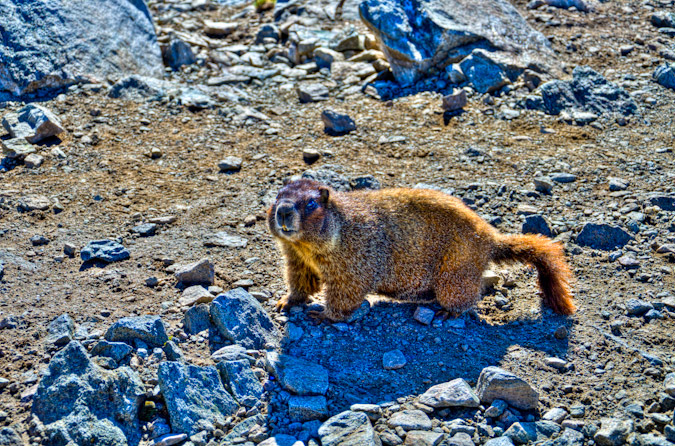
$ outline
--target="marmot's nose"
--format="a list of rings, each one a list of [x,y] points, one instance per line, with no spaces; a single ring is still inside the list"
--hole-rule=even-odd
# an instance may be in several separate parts
[[[293,207],[289,205],[283,205],[277,208],[277,221],[280,226],[290,226],[292,222],[292,218],[294,213]]]

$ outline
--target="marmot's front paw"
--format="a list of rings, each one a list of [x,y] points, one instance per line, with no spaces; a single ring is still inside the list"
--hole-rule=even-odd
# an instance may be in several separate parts
[[[293,306],[302,304],[307,299],[303,296],[299,295],[296,293],[289,293],[289,294],[281,298],[277,303],[275,307],[276,311],[289,311]]]
[[[307,312],[307,316],[312,319],[316,322],[319,323],[323,322],[332,323],[343,321],[345,318],[341,315],[329,310],[315,311],[317,310],[312,310]]]

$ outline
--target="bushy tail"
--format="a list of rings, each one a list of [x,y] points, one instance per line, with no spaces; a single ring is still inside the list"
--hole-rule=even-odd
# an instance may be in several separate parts
[[[494,262],[512,262],[516,261],[532,265],[537,269],[540,288],[543,294],[542,303],[553,309],[557,314],[572,315],[576,310],[570,291],[570,282],[573,276],[565,260],[562,245],[544,236],[526,234],[528,235],[499,235],[493,257]]]

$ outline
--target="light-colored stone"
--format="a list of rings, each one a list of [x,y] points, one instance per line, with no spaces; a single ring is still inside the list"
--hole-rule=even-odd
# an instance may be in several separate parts
[[[420,403],[434,408],[455,407],[478,407],[480,403],[479,399],[466,381],[460,378],[448,382],[436,385],[428,389],[419,399]]]

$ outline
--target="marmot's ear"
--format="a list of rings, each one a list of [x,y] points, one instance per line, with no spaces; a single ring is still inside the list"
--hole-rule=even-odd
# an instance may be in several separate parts
[[[321,202],[325,204],[326,203],[328,202],[330,192],[329,188],[328,188],[324,186],[319,187],[320,197]]]

